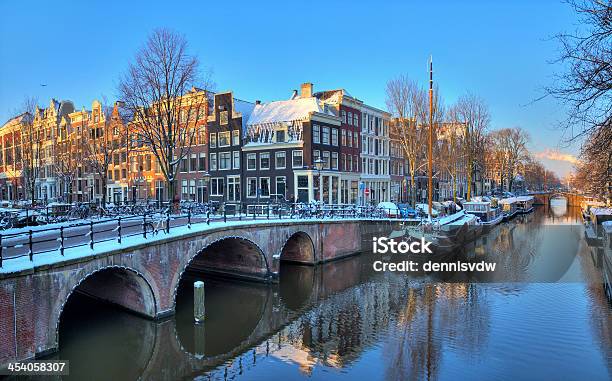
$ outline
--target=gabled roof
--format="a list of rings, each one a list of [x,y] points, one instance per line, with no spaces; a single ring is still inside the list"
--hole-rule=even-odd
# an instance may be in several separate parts
[[[290,100],[272,102],[264,104],[260,104],[256,105],[247,124],[252,125],[270,123],[301,121],[307,120],[312,112],[324,113],[330,115],[334,115],[330,110],[326,110],[320,103],[318,99],[313,96],[308,98],[298,98]]]

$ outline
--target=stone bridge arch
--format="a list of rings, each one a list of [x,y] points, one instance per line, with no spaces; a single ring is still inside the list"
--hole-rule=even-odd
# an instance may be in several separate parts
[[[296,230],[293,232],[290,231],[286,233],[287,237],[280,250],[275,256],[281,261],[313,265],[318,262],[318,260],[314,242],[311,236],[303,230]]]
[[[74,280],[72,284],[62,290],[62,295],[56,299],[56,304],[52,307],[50,321],[55,323],[48,326],[49,330],[47,339],[52,348],[59,348],[59,331],[64,311],[71,298],[77,291],[97,299],[113,304],[131,312],[149,319],[155,319],[159,312],[159,297],[154,288],[154,283],[149,276],[138,270],[124,265],[109,265],[99,267],[72,277]]]
[[[186,253],[180,259],[178,270],[173,276],[171,283],[173,292],[172,299],[172,310],[176,305],[176,298],[181,279],[188,268],[220,273],[227,275],[238,274],[243,277],[251,277],[255,279],[268,280],[274,276],[271,260],[271,256],[266,254],[261,244],[257,242],[257,237],[247,232],[242,232],[239,236],[226,231],[222,231],[199,237],[190,241]],[[247,263],[240,263],[240,259],[248,259]]]

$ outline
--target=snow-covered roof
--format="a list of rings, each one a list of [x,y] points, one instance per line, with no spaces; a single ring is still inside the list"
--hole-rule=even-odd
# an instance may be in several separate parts
[[[612,208],[591,208],[590,210],[593,215],[598,216],[608,215],[612,215]]]
[[[516,199],[517,201],[522,202],[526,201],[530,201],[534,200],[534,197],[532,196],[517,196]]]
[[[256,105],[248,121],[247,125],[253,125],[269,123],[274,123],[298,121],[302,121],[307,120],[312,112],[327,113],[325,114],[334,115],[331,111],[325,110],[317,98],[313,97],[307,98],[298,98],[290,100],[279,101]]]
[[[256,105],[253,103],[235,98],[233,100],[234,112],[241,113],[242,117],[242,127],[243,133],[246,129],[246,125]]]

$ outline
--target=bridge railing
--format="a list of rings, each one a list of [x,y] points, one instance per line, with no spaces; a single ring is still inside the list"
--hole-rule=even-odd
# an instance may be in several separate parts
[[[231,208],[224,205],[218,208],[198,208],[190,206],[172,214],[168,208],[165,212],[147,213],[140,215],[101,219],[69,224],[47,228],[41,226],[13,229],[18,231],[0,233],[0,269],[7,264],[3,263],[8,260],[27,256],[31,262],[36,255],[58,251],[63,257],[65,250],[77,247],[88,247],[93,250],[98,245],[105,242],[115,241],[120,244],[124,238],[138,236],[145,240],[149,237],[161,234],[169,234],[176,227],[204,224],[209,225],[213,222],[221,222],[229,224],[235,221],[281,219],[306,220],[311,219],[341,219],[345,218],[370,220],[375,219],[398,220],[404,219],[398,209],[367,206],[359,206],[352,204],[281,203],[277,204],[261,204],[254,206],[243,206]]]

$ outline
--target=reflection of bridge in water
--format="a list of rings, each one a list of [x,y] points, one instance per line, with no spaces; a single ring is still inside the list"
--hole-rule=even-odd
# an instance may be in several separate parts
[[[327,319],[337,318],[330,309],[342,304],[342,293],[373,275],[372,267],[363,265],[362,257],[354,257],[316,267],[310,266],[288,265],[282,267],[280,284],[270,285],[222,281],[211,279],[206,281],[206,298],[207,310],[205,324],[193,324],[192,289],[191,285],[196,275],[192,273],[187,275],[180,293],[174,318],[158,322],[139,321],[137,325],[138,337],[141,341],[131,357],[136,378],[145,379],[178,379],[208,372],[231,374],[253,366],[259,357],[279,351],[281,342],[285,343],[294,339],[284,336],[281,332],[285,328],[313,316],[323,316]],[[374,296],[370,295],[360,309],[365,311],[371,308]],[[101,372],[115,364],[104,364],[104,359],[92,366],[99,367]],[[388,313],[388,308],[380,304],[384,299],[378,299],[378,312]],[[357,331],[345,329],[343,336],[358,335]],[[389,286],[385,284],[383,289],[370,292],[387,293]],[[83,370],[85,374],[92,374],[91,366]],[[331,298],[335,300],[330,303],[322,303]],[[352,317],[354,325],[361,322]],[[72,376],[79,375],[71,369]],[[306,338],[300,337],[299,342]]]

